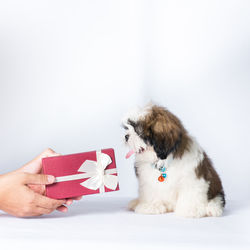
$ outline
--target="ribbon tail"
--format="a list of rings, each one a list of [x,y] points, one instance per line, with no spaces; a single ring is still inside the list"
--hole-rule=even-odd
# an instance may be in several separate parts
[[[92,190],[96,190],[102,185],[102,181],[98,176],[94,176],[81,183],[79,184],[82,186]]]
[[[117,188],[118,182],[118,177],[115,175],[105,175],[104,178],[104,186],[105,186],[110,189],[113,190],[115,190]]]
[[[105,192],[105,188],[103,184],[102,184],[99,189],[99,193],[104,193]]]

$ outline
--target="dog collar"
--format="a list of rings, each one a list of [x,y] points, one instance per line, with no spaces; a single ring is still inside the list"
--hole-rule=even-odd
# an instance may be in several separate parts
[[[156,169],[161,173],[159,177],[158,176],[158,180],[159,182],[163,182],[165,181],[167,177],[167,173],[166,172],[167,169],[164,162],[162,165],[158,166],[158,160],[156,163],[152,164],[152,167]]]
[[[161,174],[158,178],[158,181],[161,182],[165,181],[167,177],[166,169],[167,168],[163,166],[158,170],[162,173]]]
[[[173,160],[171,156],[169,157],[159,165],[159,160],[153,164],[152,165],[153,168],[157,169],[161,173],[159,177],[158,176],[158,181],[160,182],[164,182],[166,180],[167,176],[167,169],[170,163]]]

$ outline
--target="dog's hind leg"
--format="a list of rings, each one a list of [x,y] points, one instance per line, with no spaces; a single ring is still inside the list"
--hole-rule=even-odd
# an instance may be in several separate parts
[[[222,215],[223,211],[223,201],[220,195],[217,196],[208,202],[207,209],[207,216],[212,216],[217,217]]]

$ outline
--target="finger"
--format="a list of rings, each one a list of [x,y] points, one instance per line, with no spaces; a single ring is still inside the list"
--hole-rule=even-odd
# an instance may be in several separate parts
[[[71,198],[74,200],[81,200],[83,196],[78,196],[76,197]]]
[[[45,185],[40,185],[28,184],[28,187],[35,192],[40,194],[45,195],[46,192]]]
[[[35,212],[31,212],[26,214],[25,212],[25,214],[21,213],[20,215],[18,214],[17,216],[22,218],[29,217],[41,216],[43,214]]]
[[[36,207],[35,211],[34,212],[36,215],[37,216],[45,214],[49,214],[53,212],[55,209],[49,209],[41,207]]]
[[[39,173],[41,171],[42,165],[42,158],[54,156],[57,156],[61,154],[57,153],[53,150],[49,148],[45,150],[42,153],[26,164],[21,168],[15,171],[20,172],[18,171],[22,172]]]
[[[61,211],[59,212],[64,212],[64,213],[68,211],[68,208],[65,206],[63,205],[59,207],[55,210]]]
[[[23,173],[23,183],[26,184],[39,184],[41,185],[50,184],[54,183],[55,179],[55,177],[51,175],[35,174],[27,173]]]
[[[42,158],[57,156],[61,155],[60,154],[55,152],[55,151],[49,148],[45,150],[39,155],[30,162],[30,165],[33,165],[40,166],[41,169],[42,166]]]
[[[67,205],[71,205],[72,204],[74,200],[81,200],[82,198],[82,196],[76,196],[78,197],[74,197],[67,199],[65,204]]]
[[[47,148],[47,149],[43,151],[40,155],[39,155],[34,159],[39,159],[47,157],[56,156],[60,155],[60,154],[56,152],[52,149],[51,148]]]
[[[43,214],[43,212],[46,213],[44,212],[46,211],[42,211],[35,206],[30,207],[28,210],[26,207],[26,211],[24,208],[23,211],[18,211],[20,212],[16,215],[19,217],[30,217],[39,216]]]
[[[71,205],[73,203],[73,199],[69,198],[71,199],[67,199],[65,204],[67,205]]]
[[[42,195],[36,194],[35,198],[35,202],[36,206],[42,207],[48,209],[55,209],[59,207],[65,203],[67,201],[65,200],[60,200],[52,199]]]

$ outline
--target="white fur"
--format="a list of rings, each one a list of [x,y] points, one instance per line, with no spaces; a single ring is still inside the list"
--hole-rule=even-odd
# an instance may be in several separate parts
[[[147,115],[151,108],[152,108],[153,104],[154,103],[149,103],[143,108],[139,107],[139,106],[129,111],[124,117],[122,122],[125,124],[127,123],[128,118],[132,119],[133,121],[137,121],[141,118],[142,118],[146,115]]]
[[[167,212],[174,212],[179,216],[197,218],[207,216],[219,216],[223,213],[222,199],[218,196],[208,202],[207,195],[209,184],[204,178],[197,178],[195,171],[196,168],[203,159],[203,150],[193,137],[192,142],[190,146],[190,150],[185,152],[183,156],[179,159],[173,159],[172,154],[168,156],[165,162],[167,177],[164,182],[159,182],[160,171],[152,166],[158,159],[152,147],[146,145],[142,139],[137,135],[132,126],[126,124],[127,128],[126,133],[130,135],[127,145],[134,151],[137,152],[135,156],[135,165],[137,169],[139,181],[139,197],[129,203],[129,209],[133,210],[137,213],[148,214],[161,214]],[[141,146],[146,150],[142,153],[138,153]]]
[[[142,148],[146,149],[147,147],[147,146],[144,142],[144,141],[140,139],[140,138],[134,130],[134,129],[131,125],[127,124],[126,127],[128,128],[125,133],[129,135],[129,139],[127,143],[129,144],[130,149],[132,149],[135,153],[139,153],[139,150]]]

